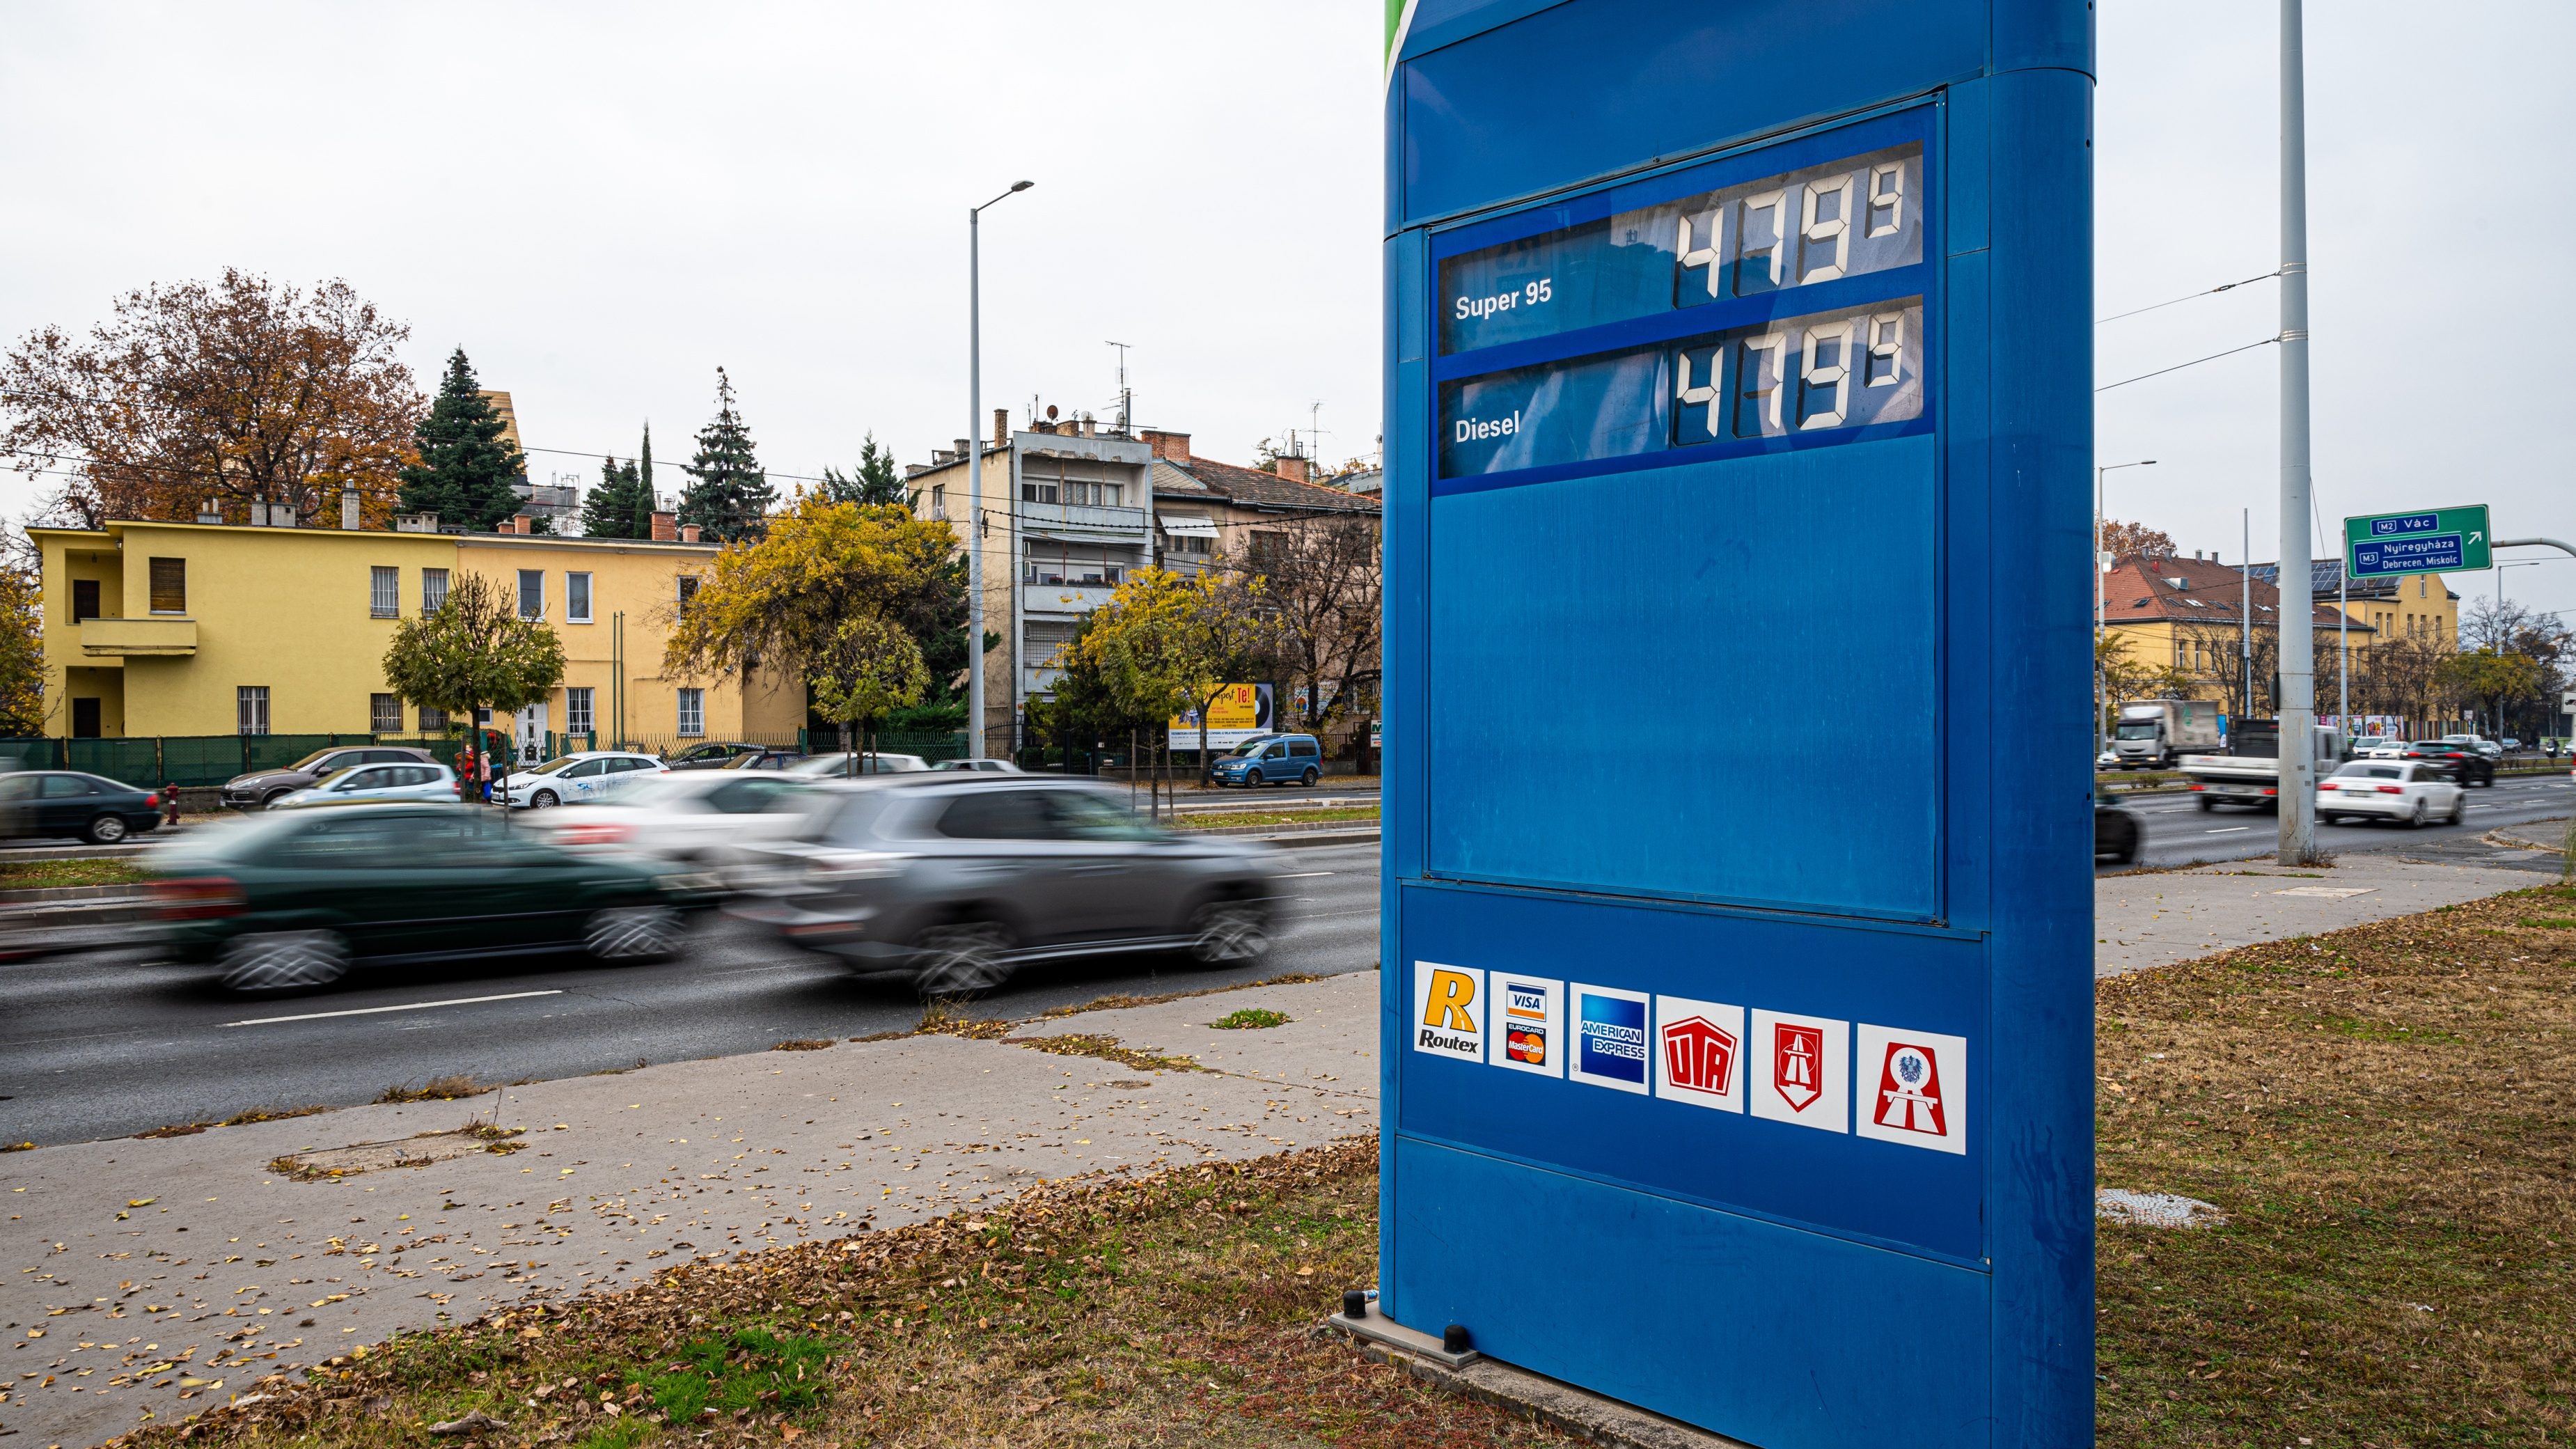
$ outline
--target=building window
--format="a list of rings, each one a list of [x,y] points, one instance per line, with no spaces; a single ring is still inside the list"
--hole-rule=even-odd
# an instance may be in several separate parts
[[[1032,538],[1023,561],[1023,581],[1028,584],[1103,587],[1115,587],[1124,581],[1125,571],[1136,563],[1126,551]]]
[[[432,614],[444,606],[448,592],[449,570],[424,568],[422,572],[421,594],[423,615]]]
[[[929,490],[930,510],[930,517],[935,520],[944,520],[948,518],[947,500],[944,485],[935,485]]]
[[[396,567],[371,567],[370,611],[373,618],[395,618],[399,612],[399,572]]]
[[[403,709],[399,697],[390,693],[373,693],[371,697],[371,731],[379,735],[401,733],[403,726]]]
[[[148,560],[149,608],[152,613],[184,614],[186,610],[186,563],[184,559],[155,557]]]
[[[74,738],[99,738],[103,735],[102,716],[102,701],[95,697],[76,697],[71,700],[71,733]]]
[[[573,622],[590,622],[592,615],[591,601],[592,575],[586,571],[567,574],[567,620]]]
[[[72,622],[77,623],[87,619],[101,617],[100,598],[100,583],[95,580],[75,580],[72,584]]]
[[[237,690],[237,717],[238,733],[242,735],[266,735],[270,733],[270,692],[267,686],[239,686]]]
[[[524,620],[542,619],[544,611],[544,572],[540,570],[517,570],[517,596],[519,617]]]
[[[679,613],[685,617],[698,589],[700,580],[696,576],[682,575],[677,579],[677,600]]]
[[[566,732],[575,735],[589,735],[595,728],[593,706],[593,689],[588,687],[566,688]]]
[[[418,726],[423,733],[442,733],[448,729],[448,715],[445,710],[428,706],[421,706],[418,712]]]
[[[1109,507],[1123,506],[1125,466],[1093,460],[1032,457],[1022,461],[1021,500],[1030,502]]]
[[[683,687],[678,690],[678,733],[685,738],[704,735],[703,689]]]

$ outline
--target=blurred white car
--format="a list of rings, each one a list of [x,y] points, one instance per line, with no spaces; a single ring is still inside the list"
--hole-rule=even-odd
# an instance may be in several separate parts
[[[2359,759],[2384,758],[2397,758],[2402,756],[2408,743],[2400,739],[2380,737],[2370,737],[2354,741],[2353,757]]]
[[[917,755],[877,752],[859,753],[854,771],[852,765],[852,752],[833,752],[799,760],[786,767],[786,773],[792,777],[819,778],[839,778],[880,774],[918,773],[931,769],[926,761]]]
[[[319,778],[313,785],[287,794],[269,803],[270,810],[392,801],[434,801],[452,803],[459,799],[457,775],[445,764],[408,762],[345,767]]]
[[[929,767],[935,772],[966,772],[1019,774],[1027,773],[1011,761],[987,757],[970,759],[960,758],[941,761]]]
[[[669,765],[649,755],[629,752],[594,751],[569,754],[508,776],[493,787],[492,798],[500,801],[505,791],[511,808],[542,809],[601,800],[645,778],[668,773]]]
[[[2319,784],[2316,811],[2318,820],[2330,823],[2376,819],[2399,820],[2411,827],[2423,825],[2429,818],[2455,824],[2464,818],[2465,790],[2445,772],[2421,763],[2369,760],[2348,762]]]
[[[729,845],[786,836],[804,822],[804,810],[816,794],[810,785],[778,772],[728,771],[671,772],[639,780],[597,804],[570,806],[544,815],[537,824],[554,844],[568,848],[606,850],[685,862],[708,860]]]

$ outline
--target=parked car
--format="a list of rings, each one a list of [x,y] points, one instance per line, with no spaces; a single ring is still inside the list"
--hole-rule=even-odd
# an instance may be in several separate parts
[[[929,771],[933,767],[920,756],[896,753],[840,751],[808,757],[788,764],[785,771],[792,776],[820,778],[846,778],[879,774],[918,773]]]
[[[816,797],[808,782],[774,772],[727,771],[669,772],[641,779],[596,804],[570,806],[539,817],[546,838],[566,848],[617,851],[682,862],[706,861],[728,844],[787,835],[803,823],[802,809]]]
[[[220,800],[224,807],[234,809],[262,809],[295,791],[309,788],[325,775],[359,765],[438,762],[427,748],[373,745],[334,747],[316,751],[281,769],[252,772],[234,777],[223,785]]]
[[[1286,734],[1254,737],[1214,763],[1211,773],[1220,785],[1237,785],[1250,788],[1293,780],[1311,787],[1321,774],[1321,743],[1312,734]]]
[[[988,990],[1031,962],[1117,952],[1175,949],[1209,965],[1256,959],[1268,950],[1283,894],[1278,872],[1294,868],[1287,857],[1257,841],[1179,836],[1138,819],[1122,795],[1085,782],[1036,777],[1003,783],[932,773],[829,786],[792,838],[738,847],[727,882],[749,893],[731,909],[793,943],[839,957],[860,972],[908,977],[925,996]]]
[[[2463,786],[2478,785],[2492,788],[2495,776],[2494,763],[2470,745],[2443,740],[2411,742],[2397,758],[2425,762],[2446,770]]]
[[[715,768],[726,770],[758,770],[781,771],[807,758],[802,753],[792,749],[779,747],[764,747],[735,755]]]
[[[460,798],[460,784],[455,771],[444,764],[414,763],[360,765],[333,772],[306,789],[295,791],[271,803],[271,810],[396,801],[427,801],[451,803]]]
[[[935,772],[953,773],[1026,774],[1016,763],[1001,759],[984,757],[971,759],[961,758],[940,761],[928,767]]]
[[[2330,823],[2371,819],[2393,819],[2411,826],[2422,826],[2431,817],[2456,825],[2464,818],[2466,790],[2450,772],[2432,764],[2413,761],[2370,761],[2352,761],[2319,783],[2316,812],[2318,820]]]
[[[354,805],[343,809],[283,811],[239,827],[188,837],[153,858],[154,890],[167,946],[180,961],[213,964],[220,985],[237,992],[264,993],[325,986],[358,967],[579,949],[607,962],[641,962],[668,955],[683,939],[689,915],[714,903],[710,879],[635,858],[587,855],[555,847],[497,812],[451,804]]]
[[[2094,857],[2097,863],[2106,859],[2123,864],[2134,864],[2138,859],[2142,837],[2142,829],[2137,815],[2119,804],[2097,798],[2094,805]]]
[[[666,759],[667,767],[674,770],[698,770],[724,767],[740,755],[762,751],[768,747],[746,742],[707,742],[690,747]]]
[[[2368,737],[2355,740],[2352,753],[2354,758],[2398,758],[2402,756],[2408,742],[2397,739],[2382,737]]]
[[[71,771],[14,771],[0,775],[0,839],[78,838],[96,844],[113,844],[153,830],[161,823],[162,796],[88,773]]]
[[[665,773],[670,767],[653,756],[633,752],[595,751],[570,754],[511,775],[494,786],[491,799],[499,801],[506,795],[512,809],[545,809],[564,804],[595,801],[645,777]]]

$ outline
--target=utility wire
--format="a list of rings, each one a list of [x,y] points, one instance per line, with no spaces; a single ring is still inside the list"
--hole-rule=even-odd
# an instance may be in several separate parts
[[[2282,274],[2278,269],[2267,273],[2144,307],[2098,319],[2097,325],[2103,324],[2219,293],[2259,281],[2278,277]]]
[[[2277,343],[2283,339],[2277,335],[2256,342],[2140,375],[2097,387],[2097,393],[2154,377],[2263,346]]]

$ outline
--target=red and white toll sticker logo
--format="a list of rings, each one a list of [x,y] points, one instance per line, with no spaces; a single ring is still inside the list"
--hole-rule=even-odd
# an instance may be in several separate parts
[[[1856,1088],[1867,1095],[1860,1104],[1856,1129],[1864,1137],[1957,1153],[1966,1152],[1966,1043],[1962,1037],[1860,1025]]]

